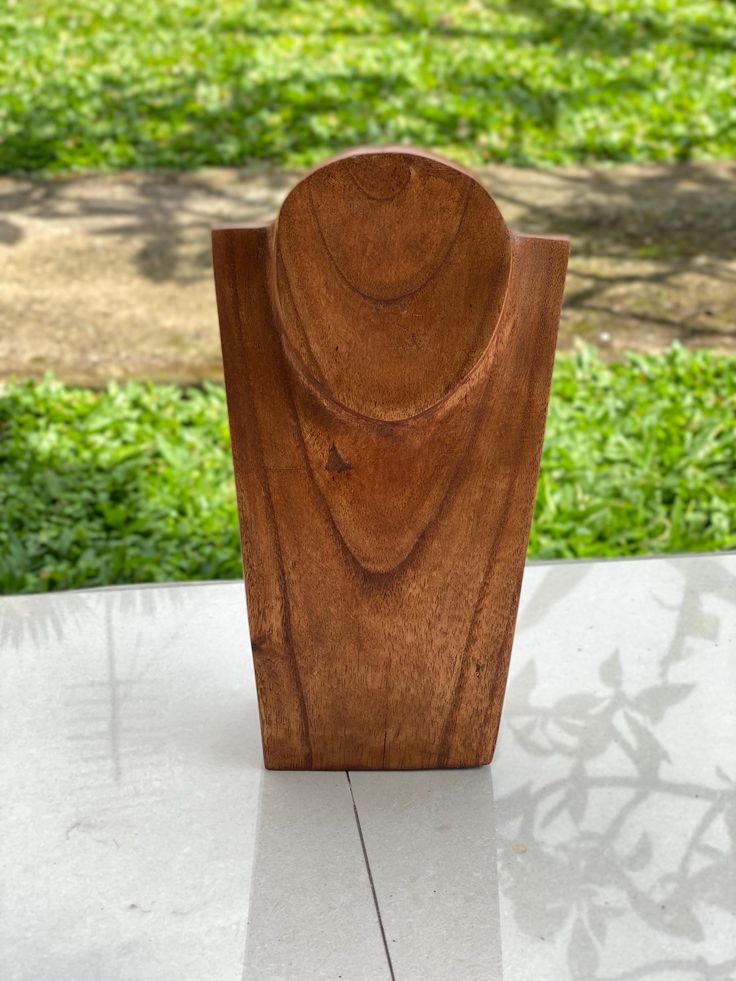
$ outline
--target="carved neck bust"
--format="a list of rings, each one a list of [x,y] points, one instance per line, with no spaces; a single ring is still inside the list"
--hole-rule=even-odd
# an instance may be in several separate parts
[[[498,728],[534,501],[568,251],[567,241],[512,234],[483,185],[461,169],[419,151],[400,149],[350,152],[316,169],[293,188],[272,226],[222,228],[213,233],[214,260],[252,642],[266,763],[269,767],[331,769],[472,766],[490,761]]]
[[[273,229],[271,291],[285,345],[291,363],[327,396],[353,412],[383,420],[399,420],[418,414],[447,396],[466,376],[486,350],[499,317],[508,285],[511,254],[510,233],[497,207],[483,187],[464,171],[421,152],[381,152],[350,153],[318,169],[298,184],[285,201]]]

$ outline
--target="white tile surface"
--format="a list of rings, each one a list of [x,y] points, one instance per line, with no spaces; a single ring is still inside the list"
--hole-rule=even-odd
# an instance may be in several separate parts
[[[493,772],[504,973],[506,979],[693,979],[736,976],[736,556],[647,561],[553,565],[536,569],[526,582],[509,689]]]
[[[158,587],[0,599],[1,872],[0,975],[4,981],[316,979],[447,980],[677,981],[736,977],[736,555],[642,561],[537,565],[528,568],[499,743],[493,767],[474,771],[350,774],[390,962],[386,956],[347,780],[343,774],[284,774],[263,772],[241,584]]]
[[[394,973],[397,979],[492,981],[502,977],[502,965],[492,775],[490,769],[377,773],[361,771],[350,775]]]
[[[370,981],[391,981],[345,773],[293,773],[269,771],[263,775],[244,972],[246,981],[291,981],[295,979]]]
[[[229,585],[111,590],[0,599],[1,760],[0,871],[3,893],[0,920],[0,979],[7,981],[211,981],[305,978],[383,978],[389,976],[345,774],[276,774],[263,772],[242,585]]]

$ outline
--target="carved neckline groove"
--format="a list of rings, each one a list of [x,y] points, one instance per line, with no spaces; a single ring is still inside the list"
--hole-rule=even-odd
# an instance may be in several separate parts
[[[468,208],[472,186],[468,181],[456,228],[449,238],[449,243],[427,275],[419,284],[411,289],[387,298],[372,294],[353,283],[338,263],[328,243],[318,216],[311,187],[307,188],[310,213],[326,256],[340,278],[353,292],[371,302],[383,306],[388,306],[399,303],[417,295],[436,277],[447,263],[458,242]]]
[[[489,334],[487,343],[475,361],[468,369],[442,396],[420,410],[400,418],[384,418],[358,410],[336,398],[320,380],[309,369],[289,338],[283,325],[281,306],[275,282],[276,252],[271,248],[272,260],[269,264],[269,284],[272,301],[274,324],[285,358],[300,384],[315,394],[329,410],[339,417],[353,421],[366,428],[384,427],[390,429],[429,421],[435,414],[451,404],[467,388],[482,381],[482,377],[487,373],[494,348],[499,340],[500,329],[505,321],[513,277],[516,265],[516,236],[509,231],[510,247],[508,269],[498,316]],[[489,295],[481,320],[485,317],[493,298]],[[271,236],[275,230],[272,225]]]

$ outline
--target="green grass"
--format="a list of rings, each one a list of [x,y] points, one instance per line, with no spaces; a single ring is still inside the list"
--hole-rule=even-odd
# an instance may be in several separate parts
[[[103,392],[67,387],[50,378],[41,383],[11,383],[0,388],[0,592],[25,592],[130,582],[237,577],[242,575],[224,396],[221,386],[184,389],[146,384],[111,385]],[[613,556],[736,548],[736,360],[703,352],[690,355],[675,347],[666,357],[632,356],[623,364],[604,365],[589,351],[570,357],[558,356],[530,553],[531,557]]]
[[[463,3],[429,0],[255,2],[250,0],[0,0],[0,170],[38,172],[157,167],[188,169],[208,165],[240,165],[255,161],[300,164],[312,162],[341,147],[363,143],[409,142],[437,149],[466,162],[505,161],[524,165],[602,160],[663,160],[731,158],[736,154],[736,4],[723,0],[473,0]]]

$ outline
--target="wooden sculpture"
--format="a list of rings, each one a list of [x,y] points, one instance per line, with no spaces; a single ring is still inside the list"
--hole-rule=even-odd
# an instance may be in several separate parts
[[[422,152],[402,148],[352,151],[317,168],[291,191],[273,225],[224,227],[213,230],[214,263],[252,643],[266,767],[280,769],[382,769],[477,766],[491,761],[500,717],[534,501],[569,245],[567,240],[511,234],[494,202],[478,181],[461,168]]]

